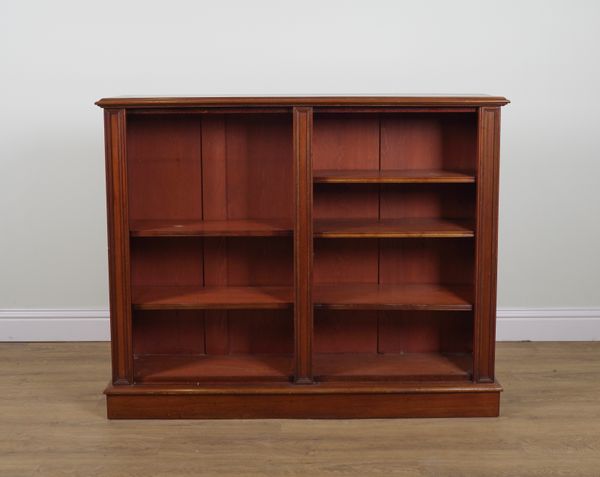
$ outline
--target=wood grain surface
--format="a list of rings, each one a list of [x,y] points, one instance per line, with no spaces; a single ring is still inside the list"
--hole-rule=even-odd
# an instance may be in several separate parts
[[[222,220],[192,221],[170,220],[147,220],[130,222],[130,232],[132,236],[143,237],[156,237],[165,236],[169,237],[184,236],[220,237],[237,236],[254,236],[258,237],[277,236],[292,236],[292,224],[282,220],[241,219],[242,220]]]
[[[293,304],[293,289],[289,287],[188,287],[167,286],[165,287],[137,287],[133,288],[132,301],[133,307],[140,310],[183,309],[264,309],[291,308]]]
[[[377,184],[384,183],[399,184],[412,183],[471,183],[475,182],[474,176],[468,173],[444,170],[428,169],[402,170],[332,170],[320,170],[314,171],[314,183],[373,183]]]
[[[443,96],[416,96],[277,96],[265,97],[255,96],[237,97],[233,96],[227,97],[147,97],[139,96],[103,98],[95,103],[99,106],[105,108],[125,107],[130,108],[200,107],[211,106],[246,106],[335,106],[339,105],[352,106],[408,106],[412,107],[427,106],[434,106],[438,107],[453,106],[457,107],[491,105],[504,105],[510,102],[506,98],[498,96],[481,95]]]
[[[472,310],[469,287],[446,287],[434,285],[413,285],[407,286],[371,284],[345,284],[341,285],[319,285],[314,288],[314,302],[316,307],[328,309],[386,310]]]
[[[597,476],[600,463],[600,343],[499,343],[497,349],[497,375],[504,387],[501,415],[499,419],[335,420],[110,421],[105,418],[105,399],[101,392],[111,376],[109,343],[0,343],[0,475],[20,477],[37,476],[95,476],[112,477],[221,475],[225,476],[310,475],[445,477],[467,476],[512,477]]]
[[[107,174],[113,379],[107,393],[109,418],[293,417],[298,418],[497,416],[500,387],[494,378],[494,343],[499,113],[505,97],[473,96],[174,98],[108,98],[96,103],[106,109]],[[311,385],[316,368],[326,369],[320,375],[349,382],[346,391],[362,380],[439,382],[444,379],[471,380],[471,388],[447,390],[441,393],[408,387],[394,393],[334,392],[316,397],[290,384],[289,396],[271,396],[269,392],[271,378]],[[243,395],[191,396],[199,381],[249,380],[266,391],[262,399]],[[122,395],[125,385],[173,380],[189,385],[168,396],[157,396],[154,388],[137,388],[138,394]],[[454,352],[468,356],[468,366],[445,359]],[[313,171],[330,171],[321,179],[313,180]],[[337,352],[364,355],[338,357]]]
[[[315,221],[315,237],[324,238],[450,238],[474,237],[473,227],[468,221],[460,220],[428,219],[424,218],[411,218],[407,219],[341,219],[335,220],[331,219]]]

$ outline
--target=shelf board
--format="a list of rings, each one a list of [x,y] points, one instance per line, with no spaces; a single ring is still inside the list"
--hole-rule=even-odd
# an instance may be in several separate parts
[[[392,380],[415,381],[464,381],[469,380],[472,366],[472,354],[415,353],[395,354],[361,353],[317,353],[314,357],[314,376],[320,381],[381,381]]]
[[[475,183],[475,176],[469,173],[444,170],[315,170],[313,173],[313,183],[361,183],[372,184],[389,183],[393,184],[414,183]]]
[[[390,285],[368,284],[338,284],[334,285],[315,285],[313,295],[314,306],[321,309],[354,310],[417,310],[440,311],[469,311],[473,309],[470,287],[447,287],[435,285]]]
[[[165,287],[147,286],[145,287],[133,287],[132,296],[132,304],[134,309],[142,310],[189,309],[283,309],[292,307],[293,301],[293,287],[209,287],[173,286]]]
[[[466,220],[449,219],[407,218],[404,219],[316,219],[314,225],[314,236],[320,238],[461,238],[474,236],[474,228],[471,222]]]
[[[204,355],[188,356],[166,355],[153,355],[135,356],[134,361],[134,371],[136,383],[170,383],[193,382],[271,381],[289,381],[292,374],[292,354],[241,354],[239,355]]]
[[[163,237],[186,236],[222,237],[239,236],[253,236],[257,237],[280,236],[292,236],[293,230],[290,221],[280,220],[245,219],[243,220],[203,221],[181,220],[138,220],[130,222],[130,234],[134,237]]]

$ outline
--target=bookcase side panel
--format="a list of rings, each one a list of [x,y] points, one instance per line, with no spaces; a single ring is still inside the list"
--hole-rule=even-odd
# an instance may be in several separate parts
[[[111,343],[112,365],[112,379],[114,384],[131,384],[133,379],[132,332],[130,286],[128,203],[126,153],[126,114],[124,109],[112,110],[107,108],[105,115],[106,184],[107,194],[108,244],[109,266]]]
[[[477,183],[477,197],[475,279],[474,328],[474,380],[478,382],[493,382],[495,378],[494,373],[495,349],[496,307],[497,245],[499,153],[500,108],[485,107],[480,109],[478,128],[478,152],[476,177]]]

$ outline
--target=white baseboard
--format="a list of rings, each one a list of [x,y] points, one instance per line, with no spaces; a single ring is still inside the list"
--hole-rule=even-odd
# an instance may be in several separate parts
[[[498,308],[497,313],[497,331],[496,335],[497,341],[595,341],[600,340],[600,308]]]
[[[96,310],[86,310],[70,309],[66,310],[54,309],[16,309],[12,310],[0,310],[0,341],[106,341],[110,339],[109,313],[107,309]]]
[[[0,341],[106,341],[110,339],[108,310],[82,310],[72,309],[66,310],[54,309],[50,310],[38,309],[16,309],[12,310],[0,310]],[[498,310],[497,329],[497,341],[593,341],[600,340],[600,308],[502,308]]]

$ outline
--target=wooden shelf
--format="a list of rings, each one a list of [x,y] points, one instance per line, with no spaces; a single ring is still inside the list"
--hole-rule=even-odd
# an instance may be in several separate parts
[[[314,227],[314,236],[321,238],[458,238],[474,236],[474,228],[471,222],[465,220],[412,218],[402,219],[325,219],[315,220]]]
[[[412,183],[475,183],[475,176],[469,173],[443,170],[315,170],[313,173],[313,183],[363,183],[368,184],[389,183],[393,184]]]
[[[290,308],[293,303],[293,287],[208,287],[204,288],[168,286],[170,287],[134,287],[132,291],[132,304],[135,309],[142,310],[157,310],[198,309],[281,309]]]
[[[472,360],[471,354],[416,353],[396,354],[356,353],[320,353],[315,355],[314,360],[315,377],[320,381],[378,381],[393,380],[416,381],[445,381],[468,380],[471,374]]]
[[[192,356],[154,355],[136,356],[134,360],[135,379],[136,383],[200,382],[247,381],[289,381],[292,373],[292,356],[288,354],[247,354],[243,355],[202,355]]]
[[[292,236],[293,232],[291,223],[284,220],[244,219],[240,220],[201,221],[179,220],[139,220],[130,222],[130,234],[134,237],[162,237],[185,236],[224,237],[236,236],[251,237]]]
[[[348,309],[363,310],[418,310],[441,311],[472,311],[472,300],[470,287],[445,287],[433,285],[389,285],[367,284],[344,284],[342,285],[318,285],[314,287],[313,298],[315,306],[322,309],[333,309],[344,310]]]

